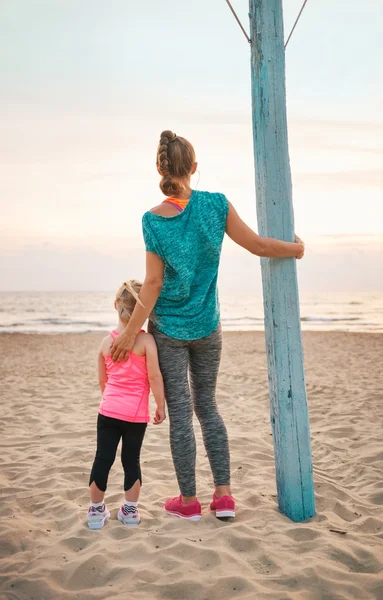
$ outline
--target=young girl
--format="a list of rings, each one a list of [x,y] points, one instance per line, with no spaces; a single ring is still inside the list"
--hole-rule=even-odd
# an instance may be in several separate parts
[[[160,188],[167,199],[143,216],[143,231],[146,248],[146,277],[140,293],[141,304],[137,304],[127,327],[113,344],[111,352],[113,361],[123,360],[134,347],[136,337],[146,319],[154,309],[155,320],[150,327],[157,344],[169,413],[171,450],[181,495],[166,501],[165,509],[169,514],[198,521],[201,517],[201,506],[196,497],[195,469],[196,447],[192,418],[194,410],[201,424],[203,439],[212,470],[215,488],[210,509],[219,517],[235,517],[235,503],[231,494],[229,450],[226,428],[217,408],[215,392],[222,345],[217,287],[218,270],[225,231],[232,240],[253,254],[264,257],[277,258],[291,257],[302,258],[304,251],[303,242],[293,243],[260,237],[245,224],[223,194],[191,190],[190,179],[197,169],[194,149],[190,142],[170,131],[163,131],[157,153],[157,168],[161,177]]]
[[[102,394],[97,425],[97,451],[90,477],[90,496],[91,502],[88,514],[88,525],[90,529],[101,529],[110,515],[104,500],[109,472],[114,462],[119,441],[122,437],[121,459],[125,475],[124,479],[125,501],[118,513],[118,518],[124,525],[138,525],[140,517],[137,507],[141,484],[140,451],[149,418],[149,393],[151,387],[157,406],[153,424],[160,424],[165,418],[163,381],[159,366],[157,350],[153,336],[142,331],[137,336],[128,360],[117,364],[111,361],[110,350],[113,341],[126,328],[139,297],[141,284],[133,280],[124,283],[116,294],[115,305],[119,318],[118,328],[114,330],[102,341],[98,357],[99,382]]]

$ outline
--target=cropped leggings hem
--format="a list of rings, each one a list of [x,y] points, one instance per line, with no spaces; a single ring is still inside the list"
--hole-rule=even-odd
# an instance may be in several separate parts
[[[128,491],[138,479],[142,483],[142,478],[140,464],[140,452],[147,425],[147,423],[133,423],[113,418],[98,414],[97,427],[97,447],[96,454],[90,476],[89,486],[94,482],[101,491],[105,492],[107,487],[108,476],[115,459],[118,445],[122,438],[121,460],[124,471],[124,491]]]

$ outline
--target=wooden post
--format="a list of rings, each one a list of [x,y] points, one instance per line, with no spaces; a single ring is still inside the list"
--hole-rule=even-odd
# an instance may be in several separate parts
[[[313,516],[315,512],[309,425],[304,372],[296,266],[296,259],[261,259],[263,285],[266,341],[268,365],[271,417],[275,455],[279,509],[294,521],[303,521]],[[285,63],[282,0],[250,0],[252,102],[257,208],[257,216],[260,235],[290,241],[294,240],[294,225],[291,176],[288,149],[285,84]]]

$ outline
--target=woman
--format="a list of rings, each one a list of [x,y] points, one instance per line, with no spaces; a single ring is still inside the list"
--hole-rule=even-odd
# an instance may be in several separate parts
[[[215,394],[222,342],[217,286],[218,270],[225,231],[232,240],[255,255],[269,258],[303,257],[305,245],[299,240],[295,243],[260,237],[245,224],[223,194],[195,191],[190,188],[190,177],[198,169],[193,147],[187,140],[169,131],[163,131],[157,153],[157,169],[161,177],[160,187],[167,199],[143,216],[143,231],[146,248],[146,275],[140,294],[142,305],[137,303],[128,325],[113,343],[112,358],[116,361],[126,359],[144,322],[153,311],[154,318],[149,328],[156,340],[169,414],[171,451],[181,495],[167,500],[165,504],[166,513],[195,521],[201,518],[201,506],[196,497],[195,468],[196,446],[192,420],[194,410],[201,424],[204,443],[213,474],[215,489],[210,507],[217,517],[235,517],[235,503],[231,493],[229,449],[226,428],[217,409]]]

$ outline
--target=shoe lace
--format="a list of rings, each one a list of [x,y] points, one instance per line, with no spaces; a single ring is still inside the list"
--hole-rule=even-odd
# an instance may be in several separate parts
[[[90,507],[88,512],[92,514],[103,513],[105,509],[105,505],[104,504],[100,507],[96,507],[92,506]]]
[[[133,506],[122,505],[122,511],[125,516],[133,515],[137,513],[137,508]]]

